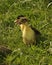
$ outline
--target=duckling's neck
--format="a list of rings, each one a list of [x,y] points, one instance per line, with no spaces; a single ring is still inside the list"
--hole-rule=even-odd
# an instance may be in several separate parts
[[[28,27],[28,25],[29,24],[25,23],[20,25],[21,31],[22,31]]]

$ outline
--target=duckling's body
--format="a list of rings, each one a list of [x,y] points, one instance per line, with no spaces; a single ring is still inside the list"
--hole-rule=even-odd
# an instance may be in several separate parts
[[[35,34],[35,32],[26,24],[21,24],[20,26],[22,33],[23,41],[25,44],[29,44],[36,43]]]

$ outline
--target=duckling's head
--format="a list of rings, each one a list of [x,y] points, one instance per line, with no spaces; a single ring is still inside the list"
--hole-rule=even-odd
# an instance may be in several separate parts
[[[27,23],[28,21],[27,17],[23,16],[24,15],[19,15],[15,21],[14,22],[20,25],[23,24]]]

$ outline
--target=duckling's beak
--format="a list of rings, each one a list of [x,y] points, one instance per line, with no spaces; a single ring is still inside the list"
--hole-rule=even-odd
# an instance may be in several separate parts
[[[17,20],[15,20],[14,23],[17,23]]]
[[[20,20],[15,20],[14,23],[20,25],[21,24]]]

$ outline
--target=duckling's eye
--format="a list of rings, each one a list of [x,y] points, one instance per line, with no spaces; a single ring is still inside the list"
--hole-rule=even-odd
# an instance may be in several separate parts
[[[27,23],[27,19],[22,19],[21,22],[25,23],[26,21]]]

